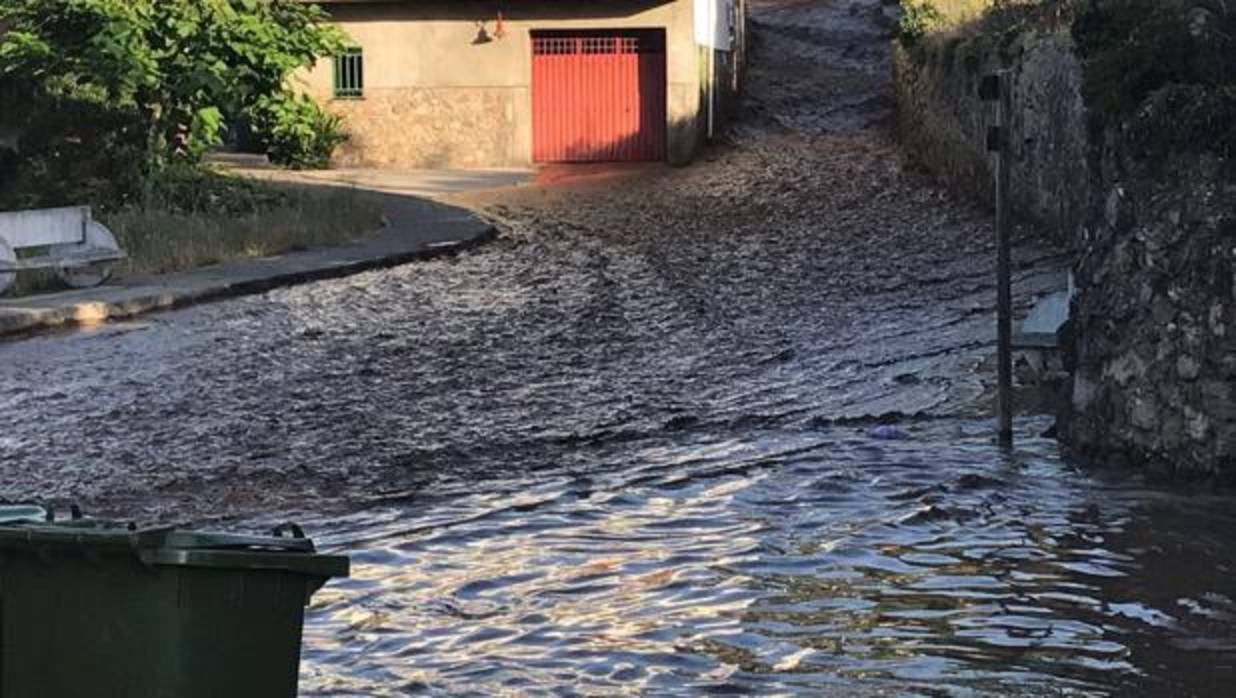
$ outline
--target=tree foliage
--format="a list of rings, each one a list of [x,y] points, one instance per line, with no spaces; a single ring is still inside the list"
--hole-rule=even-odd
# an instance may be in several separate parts
[[[263,102],[286,94],[290,73],[340,49],[343,38],[317,6],[295,0],[5,0],[0,5],[0,92],[13,107],[0,117],[23,134],[20,155],[56,159],[63,148],[99,137],[89,131],[105,121],[113,130],[106,142],[131,147],[136,141],[144,152],[139,162],[147,175],[176,157],[192,160],[219,141],[225,118],[244,114]],[[54,132],[36,127],[67,106],[96,113]]]
[[[1132,135],[1157,156],[1176,151],[1210,150],[1228,158],[1236,157],[1236,6],[1225,0],[1088,0],[1074,19],[1073,34],[1086,65],[1086,99],[1092,110],[1114,123],[1128,123]]]
[[[1089,63],[1094,106],[1114,114],[1130,114],[1154,92],[1170,85],[1202,85],[1215,87],[1236,82],[1236,8],[1221,0],[1091,0],[1077,16],[1073,31],[1079,50]]]
[[[1173,153],[1212,153],[1236,161],[1236,3],[1232,0],[904,0],[898,38],[917,60],[951,70],[959,57],[968,65],[979,65],[994,57],[1008,65],[1016,60],[1016,39],[1028,32],[1054,32],[1069,26],[1084,69],[1084,90],[1087,107],[1100,124],[1121,130],[1131,143],[1156,160]]]
[[[905,47],[909,48],[931,32],[939,30],[945,23],[945,17],[930,0],[906,0],[901,4],[902,12],[895,33],[896,39]]]
[[[326,167],[329,163],[331,154],[346,138],[342,128],[342,120],[339,116],[323,111],[314,100],[304,95],[282,93],[260,99],[250,112],[251,126],[272,162],[296,169]]]

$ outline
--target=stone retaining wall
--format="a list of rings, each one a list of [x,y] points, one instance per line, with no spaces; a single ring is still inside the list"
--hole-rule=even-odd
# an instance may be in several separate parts
[[[1236,304],[1232,303],[1236,269],[1236,182],[1219,162],[1203,158],[1183,158],[1152,173],[1145,164],[1115,155],[1120,149],[1110,144],[1102,167],[1105,186],[1103,206],[1074,266],[1081,292],[1073,310],[1074,342],[1072,414],[1063,433],[1080,454],[1092,460],[1130,463],[1164,475],[1205,476],[1236,482]]]
[[[525,149],[517,140],[516,115],[529,98],[525,88],[385,88],[370,90],[363,100],[330,100],[327,108],[343,117],[350,138],[336,153],[335,164],[346,167],[460,168],[526,164]]]
[[[1049,232],[1064,247],[1074,252],[1078,294],[1065,349],[1073,377],[1070,402],[1059,433],[1078,454],[1092,462],[1129,465],[1172,476],[1236,481],[1236,277],[1236,180],[1230,166],[1197,155],[1151,165],[1129,148],[1119,130],[1094,131],[1081,94],[1082,70],[1067,33],[1022,34],[997,55],[976,56],[938,46],[932,55],[898,47],[895,56],[899,135],[906,150],[955,190],[990,203],[993,176],[983,143],[990,109],[976,99],[979,76],[1006,64],[1013,72],[1015,112],[1010,122],[1013,147],[1012,192],[1015,213]]]
[[[1016,214],[1050,232],[1062,245],[1069,245],[1083,227],[1092,194],[1087,176],[1088,139],[1085,106],[1081,94],[1081,72],[1067,32],[1023,34],[1006,50],[1019,58],[1011,66],[1014,113],[1009,121],[1012,164],[1010,189]],[[928,166],[942,182],[957,192],[987,203],[994,203],[994,178],[991,159],[985,148],[986,131],[994,122],[993,105],[980,101],[977,94],[980,77],[1001,68],[1003,61],[996,55],[973,55],[964,44],[955,41],[929,57],[898,45],[894,53],[898,132],[903,146],[914,158]]]

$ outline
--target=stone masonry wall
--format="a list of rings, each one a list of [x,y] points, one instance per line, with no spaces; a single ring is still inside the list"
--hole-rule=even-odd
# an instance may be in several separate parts
[[[1233,298],[1236,269],[1236,182],[1219,162],[1187,157],[1157,171],[1115,155],[1122,148],[1110,142],[1103,163],[1103,204],[1075,267],[1081,292],[1072,312],[1075,342],[1072,414],[1063,433],[1076,450],[1088,459],[1135,464],[1159,474],[1236,481],[1236,305]]]
[[[518,88],[388,88],[368,90],[364,99],[330,101],[330,110],[343,116],[349,139],[336,153],[335,164],[344,167],[460,168],[522,164],[522,154],[515,140],[517,100],[526,98],[526,90]]]
[[[1081,93],[1082,70],[1067,33],[1022,35],[998,56],[941,51],[930,60],[899,47],[895,58],[899,133],[906,150],[956,190],[990,202],[993,176],[982,146],[990,111],[975,98],[979,76],[1003,64],[1013,69],[1015,112],[1010,122],[1013,147],[1012,191],[1014,209],[1021,217],[1042,226],[1075,255],[1076,297],[1065,349],[1072,372],[1071,400],[1059,432],[1074,452],[1091,462],[1128,465],[1168,476],[1236,481],[1236,277],[1236,180],[1228,165],[1194,156],[1155,166],[1138,159],[1117,129],[1093,133]]]
[[[1067,32],[1022,34],[1006,51],[1016,57],[1011,66],[1014,112],[1009,121],[1012,163],[1010,189],[1016,214],[1052,233],[1059,243],[1069,245],[1084,225],[1091,196],[1086,175],[1086,161],[1089,151],[1085,106],[1081,94],[1081,72]],[[953,41],[927,58],[898,45],[894,53],[898,130],[902,145],[912,157],[928,166],[940,181],[957,192],[983,202],[994,203],[994,173],[985,140],[988,127],[994,124],[993,106],[978,99],[980,77],[1001,68],[1005,62],[997,55],[974,55],[965,44]]]

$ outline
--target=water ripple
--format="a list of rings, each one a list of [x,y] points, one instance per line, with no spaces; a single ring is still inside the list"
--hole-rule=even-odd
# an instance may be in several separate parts
[[[387,522],[353,529],[323,520],[318,530],[343,529],[327,542],[354,554],[355,577],[319,593],[308,621],[304,695],[523,694],[595,695],[732,693],[769,695],[873,690],[909,695],[1067,694],[1115,695],[1180,687],[1203,695],[1236,655],[1214,632],[1236,632],[1236,604],[1217,587],[1166,606],[1147,590],[1147,551],[1134,541],[1148,532],[1132,523],[1143,515],[1141,491],[1086,479],[1058,463],[1053,444],[1027,436],[1013,458],[1004,457],[982,437],[956,441],[957,431],[984,431],[987,423],[940,423],[915,433],[916,447],[868,441],[866,449],[833,450],[827,434],[767,433],[750,440],[644,450],[642,468],[590,480],[583,497],[577,484],[565,479],[529,480],[521,502],[510,495],[474,495],[471,500],[411,511],[389,510]],[[1217,512],[1168,498],[1194,521]],[[1201,660],[1216,663],[1192,678],[1179,669]],[[1199,549],[1176,551],[1174,561],[1195,561]],[[404,517],[437,524],[407,529]],[[1232,565],[1231,550],[1206,550]],[[1149,669],[1173,666],[1170,678]],[[1200,588],[1177,576],[1174,586]]]

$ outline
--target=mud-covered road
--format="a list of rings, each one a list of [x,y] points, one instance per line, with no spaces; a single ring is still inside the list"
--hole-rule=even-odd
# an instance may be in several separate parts
[[[723,141],[686,169],[642,168],[461,199],[502,224],[501,240],[466,255],[159,315],[142,322],[0,344],[0,495],[81,502],[91,512],[252,528],[288,518],[304,521],[327,547],[353,555],[354,578],[320,592],[307,621],[302,693],[308,695],[682,694],[1079,695],[1206,694],[1232,676],[1236,661],[1232,500],[1147,489],[1125,476],[1098,478],[1070,465],[1043,433],[1051,419],[1023,418],[1015,453],[993,447],[987,397],[993,328],[991,221],[987,211],[953,200],[900,157],[890,130],[889,9],[871,0],[753,1],[755,47],[746,103]],[[1023,235],[1017,250],[1019,299],[1058,285],[1062,258]],[[902,439],[872,439],[870,426],[896,420]]]
[[[906,166],[890,136],[886,18],[878,4],[785,3],[758,9],[749,99],[729,138],[688,169],[639,169],[637,176],[501,192],[465,202],[483,208],[507,229],[500,242],[463,257],[324,282],[65,336],[48,336],[0,346],[0,442],[5,463],[3,496],[78,501],[91,509],[159,518],[197,519],[278,510],[346,510],[412,495],[431,484],[530,469],[592,467],[579,446],[739,425],[801,424],[896,411],[940,415],[982,413],[980,376],[973,371],[990,349],[991,225],[986,212],[951,200]],[[1031,285],[1053,282],[1051,264],[1037,264]],[[1052,253],[1027,247],[1020,259],[1037,263]]]

